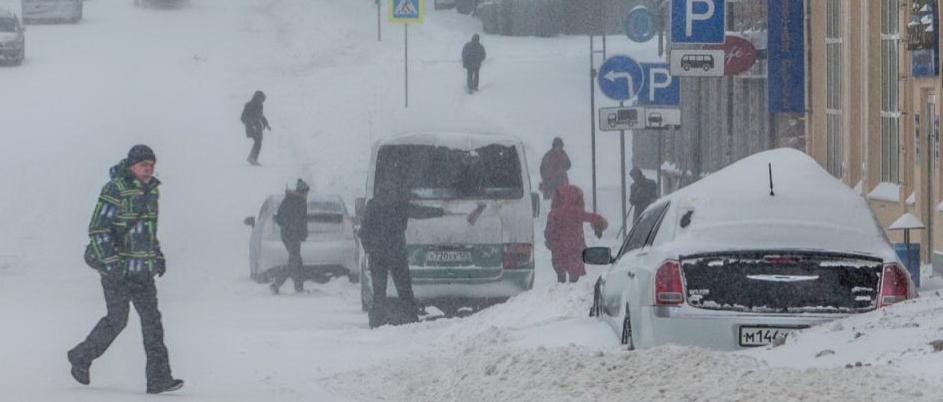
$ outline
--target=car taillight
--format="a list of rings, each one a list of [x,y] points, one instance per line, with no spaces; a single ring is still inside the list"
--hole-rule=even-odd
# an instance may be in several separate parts
[[[880,306],[885,306],[908,299],[909,297],[909,283],[902,267],[896,263],[884,264],[884,269],[881,281]]]
[[[503,269],[533,269],[533,245],[525,243],[513,243],[511,244],[505,244],[502,262]]]
[[[679,261],[668,260],[663,263],[656,272],[655,279],[655,305],[667,306],[672,305],[677,305],[683,303],[683,287]]]
[[[352,220],[348,217],[344,217],[343,224],[343,235],[345,239],[354,239],[354,235],[353,224]]]

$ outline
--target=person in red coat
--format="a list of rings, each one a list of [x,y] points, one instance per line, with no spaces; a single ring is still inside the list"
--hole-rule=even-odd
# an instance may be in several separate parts
[[[577,282],[580,276],[585,275],[585,268],[582,258],[582,252],[586,247],[583,229],[583,223],[590,223],[598,239],[609,224],[602,216],[585,211],[583,193],[578,187],[570,184],[563,184],[558,186],[554,195],[545,230],[546,245],[551,250],[553,267],[557,274],[558,282],[562,283],[566,281],[568,274],[570,282]]]

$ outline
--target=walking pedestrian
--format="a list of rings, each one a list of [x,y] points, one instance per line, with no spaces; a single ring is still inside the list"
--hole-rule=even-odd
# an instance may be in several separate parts
[[[280,227],[282,241],[289,255],[287,264],[276,271],[274,281],[270,286],[273,294],[278,294],[281,287],[290,276],[293,280],[295,292],[304,292],[302,270],[303,263],[300,250],[302,242],[306,240],[308,235],[307,222],[307,195],[310,187],[300,178],[296,182],[295,190],[286,189],[285,197],[278,207],[274,220]]]
[[[637,221],[642,212],[657,198],[657,185],[653,180],[646,178],[642,172],[638,167],[635,167],[629,172],[633,182],[630,188],[630,203],[634,209],[633,216],[633,223]]]
[[[544,233],[547,245],[551,252],[553,266],[559,283],[566,283],[568,275],[571,283],[578,281],[579,277],[585,275],[585,266],[582,259],[582,253],[586,246],[583,231],[583,223],[590,223],[597,237],[600,238],[609,224],[601,215],[585,211],[584,200],[582,190],[576,186],[568,184],[561,184],[555,192]]]
[[[480,42],[480,38],[478,34],[474,34],[469,42],[464,45],[462,55],[463,66],[466,70],[467,75],[466,86],[469,93],[479,90],[480,71],[481,65],[486,57],[486,50]]]
[[[157,237],[159,180],[153,177],[156,157],[152,149],[145,145],[135,145],[129,152],[126,158],[110,170],[111,180],[103,187],[89,226],[90,243],[85,252],[86,262],[100,273],[107,311],[85,340],[69,351],[66,356],[71,365],[71,374],[76,381],[84,385],[90,384],[90,367],[92,362],[102,355],[125,327],[129,313],[129,304],[133,304],[140,318],[146,359],[147,393],[155,394],[180,389],[185,382],[172,377],[158,302],[154,276],[163,276],[166,271],[166,262]]]
[[[445,212],[442,208],[420,206],[410,202],[408,190],[400,185],[385,181],[378,190],[376,196],[368,202],[364,210],[362,224],[358,233],[365,251],[368,255],[373,294],[373,301],[368,312],[370,328],[374,328],[388,323],[390,302],[386,298],[387,274],[391,275],[399,297],[399,302],[404,308],[407,322],[418,322],[418,307],[413,293],[407,257],[405,233],[409,219],[426,219],[444,216]]]
[[[571,167],[570,159],[564,149],[564,144],[561,138],[557,137],[553,139],[552,147],[544,156],[541,161],[540,168],[541,181],[539,188],[545,200],[550,199],[555,194],[556,190],[559,185],[568,183],[568,176],[567,172]]]
[[[262,91],[256,91],[250,101],[245,104],[241,117],[241,120],[245,127],[246,136],[254,141],[249,155],[247,161],[254,166],[259,166],[258,159],[262,144],[263,136],[263,129],[271,130],[269,123],[263,112],[263,104],[267,98]]]

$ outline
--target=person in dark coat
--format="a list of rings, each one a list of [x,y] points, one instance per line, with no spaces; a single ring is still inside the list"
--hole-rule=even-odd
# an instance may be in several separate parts
[[[631,170],[630,175],[633,180],[630,190],[630,204],[634,207],[633,219],[633,223],[637,221],[642,212],[653,202],[657,199],[657,185],[654,181],[649,179],[644,176],[639,168],[636,167]]]
[[[84,340],[67,353],[72,377],[81,384],[90,385],[90,365],[102,355],[126,326],[132,302],[140,318],[146,359],[147,393],[153,394],[177,390],[183,386],[183,381],[172,377],[158,302],[154,276],[163,276],[166,271],[166,263],[157,238],[158,202],[160,181],[153,177],[156,158],[152,149],[145,145],[135,145],[129,152],[126,158],[110,170],[111,180],[103,187],[89,225],[90,242],[85,253],[85,261],[99,272],[104,293],[107,312]]]
[[[408,190],[397,184],[386,182],[378,190],[375,197],[369,201],[365,207],[361,226],[358,235],[369,258],[369,266],[373,291],[373,302],[368,313],[371,329],[386,324],[386,318],[383,312],[388,303],[386,295],[388,273],[392,276],[400,301],[409,307],[409,322],[418,321],[418,307],[413,293],[407,257],[405,232],[410,219],[425,219],[445,216],[445,211],[441,208],[421,206],[410,202]]]
[[[478,91],[481,65],[486,57],[486,52],[483,46],[480,42],[480,38],[478,34],[474,34],[471,40],[464,45],[462,53],[462,58],[463,66],[466,70],[467,74],[467,89],[469,92],[474,91]]]
[[[544,156],[541,161],[540,168],[541,182],[538,187],[542,193],[545,200],[551,198],[556,191],[557,186],[568,183],[568,176],[567,172],[571,167],[571,163],[567,154],[564,150],[564,144],[561,138],[557,137],[553,139],[551,151],[550,149]]]
[[[608,222],[600,215],[585,211],[583,193],[578,187],[568,184],[562,184],[556,189],[544,232],[546,243],[552,254],[552,263],[559,283],[564,283],[569,275],[570,283],[575,282],[586,273],[581,254],[586,247],[583,231],[583,223],[590,223],[597,237],[601,237],[603,232],[608,227]]]
[[[285,197],[278,207],[274,220],[280,227],[282,241],[289,255],[287,264],[276,271],[274,280],[270,287],[273,294],[278,294],[281,287],[290,276],[293,280],[295,292],[304,292],[302,270],[303,263],[301,255],[301,243],[306,240],[308,235],[307,222],[307,195],[309,191],[309,186],[302,179],[298,179],[294,190],[286,190]]]
[[[263,104],[266,99],[265,94],[261,91],[256,91],[250,101],[245,104],[241,117],[241,121],[245,126],[246,136],[254,141],[253,146],[247,159],[251,165],[258,166],[258,158],[261,148],[263,136],[263,129],[271,130],[269,123],[263,112]]]

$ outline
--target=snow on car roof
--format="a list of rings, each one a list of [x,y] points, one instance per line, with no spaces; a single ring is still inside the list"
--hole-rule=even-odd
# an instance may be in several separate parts
[[[485,134],[442,132],[425,132],[423,133],[414,133],[395,136],[378,141],[377,146],[392,145],[429,145],[442,146],[454,149],[471,150],[490,145],[498,145],[513,146],[520,145],[521,141],[513,136],[493,134]]]
[[[688,243],[687,248],[701,250],[736,247],[747,249],[763,248],[808,249],[860,252],[871,254],[885,254],[888,248],[883,232],[878,228],[865,200],[848,187],[821,168],[815,160],[800,151],[785,148],[755,154],[710,175],[693,184],[666,197],[680,210],[693,210],[690,226],[679,231],[675,239],[681,244]],[[772,167],[773,190],[776,195],[770,195],[770,163]]]

